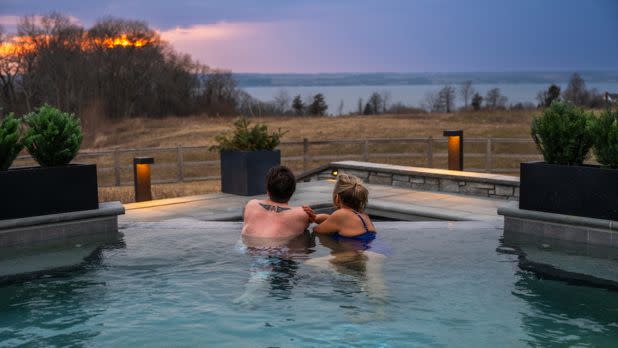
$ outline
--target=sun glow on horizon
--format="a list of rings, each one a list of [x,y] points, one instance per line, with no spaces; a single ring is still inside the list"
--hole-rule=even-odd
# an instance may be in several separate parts
[[[86,51],[102,47],[103,48],[112,49],[118,47],[133,47],[140,48],[151,44],[155,44],[159,42],[158,37],[146,38],[133,38],[126,34],[121,34],[117,36],[101,37],[90,38],[85,35],[77,42],[65,41],[59,44],[66,46],[78,44],[82,50]],[[50,44],[52,39],[49,35],[41,35],[36,37],[24,36],[13,36],[4,42],[0,43],[0,57],[13,56],[33,52],[40,46]]]

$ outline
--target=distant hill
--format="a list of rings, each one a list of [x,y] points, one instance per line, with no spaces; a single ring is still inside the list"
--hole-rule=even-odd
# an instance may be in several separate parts
[[[289,86],[350,86],[365,85],[369,86],[392,85],[433,85],[456,84],[469,80],[476,84],[494,84],[503,83],[512,84],[535,83],[566,83],[569,79],[573,72],[544,72],[477,72],[455,73],[331,73],[309,74],[271,74],[249,73],[233,73],[234,77],[240,87],[266,87]],[[618,83],[618,71],[578,71],[587,83]]]

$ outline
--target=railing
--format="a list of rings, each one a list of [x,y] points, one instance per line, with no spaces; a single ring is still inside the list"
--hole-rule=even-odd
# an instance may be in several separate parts
[[[314,141],[307,140],[282,142],[279,147],[282,152],[282,162],[298,172],[304,171],[330,162],[342,160],[353,160],[426,167],[446,168],[447,164],[446,138],[418,137],[380,138],[356,140]],[[101,151],[81,151],[73,162],[97,163],[100,186],[115,186],[132,185],[132,158],[136,156],[150,156],[155,158],[153,169],[153,183],[185,182],[203,180],[219,180],[219,153],[208,151],[208,146],[178,146],[176,147],[117,149]],[[468,171],[519,174],[519,162],[540,159],[531,139],[521,138],[464,138],[464,169]],[[30,156],[21,156],[16,159],[14,166],[35,165]]]

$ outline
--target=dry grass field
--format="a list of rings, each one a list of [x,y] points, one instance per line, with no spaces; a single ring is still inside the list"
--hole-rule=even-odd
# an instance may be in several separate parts
[[[276,117],[256,118],[251,121],[265,123],[272,129],[280,128],[287,132],[282,141],[300,141],[304,138],[314,141],[321,140],[352,140],[378,138],[411,137],[423,137],[432,136],[436,139],[441,139],[443,129],[464,129],[466,137],[488,137],[529,138],[529,126],[535,111],[493,111],[489,112],[465,112],[446,114],[435,114],[323,117]],[[95,151],[135,148],[208,146],[213,144],[215,136],[230,129],[235,117],[214,117],[192,116],[193,117],[136,118],[115,122],[108,122],[105,127],[98,127],[96,134],[85,137],[91,141],[84,144],[84,150]],[[215,192],[220,191],[220,182],[215,180],[152,185],[154,198],[167,198]],[[118,200],[129,203],[134,200],[132,186],[101,187],[99,191],[101,201]],[[175,151],[156,153],[156,163],[168,163],[168,167],[159,167],[154,174],[154,179],[166,180],[175,176]],[[394,152],[424,152],[423,144],[372,144],[370,151],[375,154]],[[336,154],[355,154],[361,151],[360,146],[354,145],[321,145],[312,147],[311,155]],[[216,160],[216,154],[201,150],[192,152],[188,148],[184,153],[185,161]],[[424,159],[390,158],[373,157],[371,161],[410,165],[424,165]],[[495,152],[510,152],[533,153],[534,149],[529,145],[519,146],[494,144]],[[184,174],[189,176],[218,175],[218,168],[196,166]],[[299,156],[302,150],[301,146],[282,146],[282,156]],[[125,166],[122,171],[122,182],[126,185],[132,181],[130,166]],[[484,152],[484,144],[469,144],[466,151]],[[483,167],[482,159],[470,158],[467,163],[473,167]],[[97,158],[98,167],[110,166],[111,158]],[[496,161],[495,166],[516,166],[516,161],[504,159],[503,163]],[[133,153],[125,153],[121,159],[123,163],[130,163]],[[438,167],[444,167],[446,158],[436,158],[434,164]],[[298,171],[302,165],[299,161],[285,163]],[[323,164],[318,160],[310,162],[311,167]],[[109,184],[112,176],[107,176],[104,183]],[[440,145],[436,145],[436,152],[442,151]]]
[[[485,111],[442,114],[435,113],[427,114],[326,117],[269,117],[251,119],[257,122],[263,122],[273,129],[281,128],[287,132],[282,141],[297,141],[306,138],[313,140],[324,140],[432,136],[437,138],[442,136],[442,130],[459,128],[464,129],[466,136],[529,137],[529,127],[534,111]],[[86,137],[95,140],[83,145],[85,149],[98,149],[148,147],[199,146],[214,144],[214,136],[229,129],[234,117],[193,117],[137,118],[107,123],[105,127],[99,127],[94,136]]]

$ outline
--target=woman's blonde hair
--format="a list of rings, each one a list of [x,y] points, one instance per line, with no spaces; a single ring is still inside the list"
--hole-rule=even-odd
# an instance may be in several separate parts
[[[363,212],[367,205],[369,193],[367,189],[363,184],[362,180],[356,176],[343,173],[340,172],[335,185],[333,193],[333,202],[336,206],[336,197],[339,196],[340,202],[346,206],[359,212]]]

